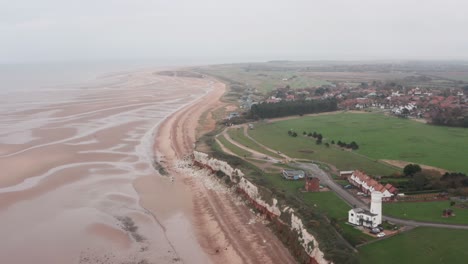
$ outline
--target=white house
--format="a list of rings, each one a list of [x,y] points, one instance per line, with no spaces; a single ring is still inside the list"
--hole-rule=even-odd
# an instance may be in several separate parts
[[[370,227],[376,227],[382,223],[382,194],[379,192],[372,192],[371,197],[371,202],[370,211],[362,208],[354,208],[348,211],[348,222],[352,224],[361,226]]]
[[[283,177],[288,180],[296,180],[303,179],[305,175],[305,172],[301,170],[290,170],[284,169],[282,172]]]

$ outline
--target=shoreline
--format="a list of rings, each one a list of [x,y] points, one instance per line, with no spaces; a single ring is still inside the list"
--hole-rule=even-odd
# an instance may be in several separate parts
[[[201,118],[204,113],[212,111],[221,107],[227,107],[226,103],[219,101],[226,90],[226,85],[218,80],[208,77],[212,82],[213,89],[205,95],[167,117],[160,125],[155,135],[154,154],[167,169],[170,175],[174,179],[172,183],[177,193],[187,195],[190,203],[180,207],[191,222],[194,237],[203,253],[202,255],[183,249],[185,253],[180,251],[187,239],[187,235],[178,234],[169,234],[169,238],[174,244],[182,260],[191,263],[205,263],[209,261],[213,263],[279,263],[295,263],[294,259],[289,252],[269,228],[260,222],[252,220],[257,217],[246,205],[242,203],[224,186],[217,187],[223,191],[213,189],[212,185],[221,185],[209,174],[203,174],[200,178],[194,174],[201,173],[193,168],[188,170],[176,169],[177,166],[186,155],[191,155],[198,135],[203,134],[214,129],[214,120],[209,120],[210,125],[203,124]],[[158,212],[150,195],[140,200],[140,204],[147,210]],[[152,180],[148,178],[138,184],[136,189],[145,192],[144,187],[149,185]],[[196,256],[187,260],[188,255]],[[206,118],[213,119],[209,113]]]
[[[192,196],[187,195],[185,184],[175,183],[182,188],[174,188],[174,184],[156,174],[152,166],[154,133],[167,117],[195,102],[207,94],[210,85],[208,80],[192,78],[173,78],[166,76],[155,75],[153,69],[128,73],[117,73],[105,78],[106,82],[99,81],[86,83],[80,88],[65,88],[48,95],[50,100],[40,104],[20,104],[24,102],[34,102],[36,93],[4,105],[5,114],[0,123],[4,128],[0,134],[0,164],[5,174],[0,181],[0,216],[4,221],[0,232],[11,239],[0,242],[0,259],[10,263],[52,262],[71,263],[128,263],[132,260],[165,263],[177,262],[182,252],[176,252],[181,248],[194,248],[184,259],[196,258],[202,251],[198,245],[191,222],[182,209],[190,208]],[[147,178],[152,180],[146,193],[137,192],[136,184]],[[158,211],[152,211],[140,204],[145,195],[153,200]],[[172,244],[173,236],[186,238],[187,244]],[[208,258],[200,257],[198,263],[205,263]]]

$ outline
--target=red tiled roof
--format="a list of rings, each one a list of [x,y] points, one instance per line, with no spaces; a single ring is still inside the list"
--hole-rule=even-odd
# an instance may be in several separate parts
[[[374,179],[373,178],[358,170],[355,170],[353,174],[356,177],[363,182],[364,182],[370,187],[374,187],[374,190],[384,193],[387,189],[390,193],[394,193],[398,190],[390,184],[389,183],[384,186]]]

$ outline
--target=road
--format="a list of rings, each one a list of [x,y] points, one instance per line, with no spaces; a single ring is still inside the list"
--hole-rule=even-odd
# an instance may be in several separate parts
[[[341,198],[350,205],[354,207],[355,206],[357,207],[368,208],[369,205],[366,204],[362,201],[354,196],[341,186],[331,179],[329,175],[319,168],[316,164],[308,163],[296,163],[298,167],[304,170],[312,172],[314,176],[318,177],[322,185],[327,185],[329,189],[335,192]],[[426,222],[410,220],[401,219],[383,215],[383,219],[397,224],[415,227],[430,227],[443,228],[460,229],[464,229],[468,230],[468,225],[446,224],[430,222]]]
[[[311,163],[303,163],[298,162],[289,165],[294,166],[307,171],[311,171],[314,176],[318,177],[322,185],[326,185],[348,204],[353,207],[358,207],[367,208],[370,206],[350,193],[340,185],[335,182],[330,176],[315,164]],[[434,227],[439,228],[462,229],[468,230],[468,225],[450,224],[409,220],[387,216],[383,215],[383,220],[386,220],[396,224],[414,227]],[[256,151],[242,145],[230,138],[226,128],[222,133],[226,138],[230,142],[243,149],[251,152],[257,156],[266,157],[268,161],[275,161],[276,159],[265,154]],[[236,127],[244,127],[244,132],[247,137],[269,151],[276,152],[276,151],[263,145],[252,138],[246,133],[247,127],[243,125],[242,125]],[[282,153],[279,155],[288,160],[295,160]]]

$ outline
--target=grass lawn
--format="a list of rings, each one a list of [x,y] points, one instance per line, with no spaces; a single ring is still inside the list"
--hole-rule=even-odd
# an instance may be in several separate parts
[[[270,156],[275,158],[282,159],[282,157],[277,154],[267,150],[250,139],[244,135],[244,131],[243,128],[230,128],[232,129],[228,129],[228,133],[231,138],[235,141],[251,149],[256,151]]]
[[[356,245],[370,241],[375,239],[375,238],[362,232],[362,231],[356,229],[351,225],[347,224],[348,211],[352,208],[342,200],[333,192],[327,192],[303,193],[303,197],[306,204],[326,214],[329,219],[335,219],[337,223],[342,231],[342,235],[347,241],[353,245]]]
[[[304,184],[304,180],[299,180],[295,181],[291,180],[286,180],[282,177],[281,173],[277,172],[279,173],[263,173],[266,177],[265,181],[266,179],[270,184],[271,186],[286,193],[293,194],[298,193],[300,188],[304,188],[305,182]]]
[[[349,224],[344,221],[342,221],[338,224],[341,228],[342,232],[342,236],[350,243],[354,246],[373,240],[377,239],[376,238],[367,234],[362,232],[362,231],[357,229],[353,226]]]
[[[450,201],[437,201],[433,202],[411,202],[389,203],[384,203],[383,208],[383,213],[387,215],[405,219],[417,220],[431,222],[436,222],[456,224],[468,224],[468,209],[462,209],[455,206],[450,207]],[[446,218],[442,217],[442,211],[447,208],[451,208],[456,215],[455,216]]]
[[[288,136],[287,132],[291,126],[281,123],[285,122],[294,121],[292,120],[274,123],[257,125],[256,129],[249,131],[249,134],[256,140],[263,144],[280,151],[293,158],[315,160],[332,164],[341,170],[346,170],[361,169],[372,175],[389,175],[396,171],[396,168],[378,162],[361,155],[356,154],[349,151],[345,151],[333,146],[329,147],[322,145],[316,145],[314,140],[308,137],[302,136],[302,131],[297,138]]]
[[[342,170],[355,169],[362,169],[373,175],[387,175],[396,169],[378,163],[376,160],[383,159],[401,160],[433,166],[455,171],[468,173],[468,164],[465,159],[468,146],[468,129],[434,126],[421,123],[410,120],[387,116],[377,113],[338,113],[329,115],[313,116],[256,125],[256,129],[249,132],[257,141],[297,158],[313,159],[333,164]],[[340,140],[348,143],[355,140],[360,147],[356,152],[344,151],[332,145],[329,149],[323,145],[317,146],[312,138],[302,136],[302,131],[321,133],[324,137],[323,143]],[[298,133],[298,138],[290,137],[286,132],[291,129]]]
[[[468,255],[466,240],[468,234],[468,230],[457,230],[437,228],[430,228],[420,227],[411,231],[377,242],[369,244],[359,248],[359,254],[361,263],[366,264],[368,263],[391,264],[397,263],[402,264],[458,264],[467,263]]]
[[[341,199],[332,191],[326,192],[311,192],[303,193],[303,197],[305,201],[308,205],[312,206],[325,213],[330,218],[334,218],[338,220],[341,219],[346,219],[347,221],[348,211],[352,208]]]
[[[233,144],[226,139],[223,135],[219,135],[217,138],[221,143],[225,147],[231,151],[235,154],[242,157],[248,157],[252,155],[253,154]]]

